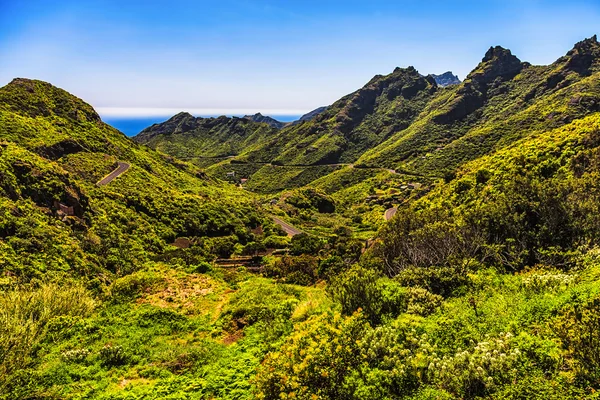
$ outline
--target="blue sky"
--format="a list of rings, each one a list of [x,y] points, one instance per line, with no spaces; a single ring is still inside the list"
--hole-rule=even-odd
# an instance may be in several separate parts
[[[600,1],[494,1],[355,1],[293,1],[227,0],[212,1],[62,0],[0,0],[0,86],[18,76],[45,80],[64,88],[89,102],[105,115],[168,115],[180,110],[202,110],[206,114],[237,114],[258,111],[269,114],[297,114],[332,102],[366,83],[373,75],[389,73],[397,66],[413,65],[423,74],[452,70],[462,78],[480,61],[489,46],[498,44],[510,48],[520,59],[537,64],[548,64],[570,49],[575,42],[600,32]]]

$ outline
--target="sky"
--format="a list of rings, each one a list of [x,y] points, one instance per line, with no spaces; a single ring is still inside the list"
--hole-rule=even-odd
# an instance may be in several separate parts
[[[396,67],[414,66],[423,74],[451,71],[463,78],[475,67],[490,46],[499,45],[509,48],[522,60],[537,64],[548,64],[567,52],[578,41],[600,32],[600,1],[479,0],[475,1],[291,0],[228,0],[208,1],[174,0],[164,1],[142,0],[0,0],[0,87],[18,77],[44,80],[63,88],[92,104],[103,117],[141,117],[171,115],[183,110],[198,114],[245,114],[259,112],[269,115],[297,115],[330,103],[364,85],[375,75],[389,73]]]

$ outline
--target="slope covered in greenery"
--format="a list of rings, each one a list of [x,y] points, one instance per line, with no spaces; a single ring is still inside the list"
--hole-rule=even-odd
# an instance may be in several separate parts
[[[167,158],[134,143],[113,128],[103,123],[91,107],[68,93],[43,82],[18,79],[0,90],[1,183],[3,208],[2,233],[2,263],[4,271],[12,271],[18,276],[34,276],[46,270],[87,271],[99,268],[113,272],[134,269],[145,261],[168,250],[168,244],[180,237],[234,237],[242,242],[248,240],[249,229],[261,224],[261,216],[248,195],[228,186],[211,182],[193,166]],[[98,187],[94,184],[116,167],[117,160],[131,164],[130,170],[106,186]],[[74,209],[72,215],[61,215],[60,204]]]

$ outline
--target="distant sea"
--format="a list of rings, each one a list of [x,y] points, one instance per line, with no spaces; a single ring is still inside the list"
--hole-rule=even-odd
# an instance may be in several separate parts
[[[163,122],[169,119],[169,117],[102,117],[103,121],[119,130],[129,137],[134,136],[144,129],[154,124]],[[273,118],[282,122],[291,122],[299,119],[302,115],[274,115]],[[202,118],[215,117],[218,115],[201,115]],[[234,115],[240,117],[243,115]]]

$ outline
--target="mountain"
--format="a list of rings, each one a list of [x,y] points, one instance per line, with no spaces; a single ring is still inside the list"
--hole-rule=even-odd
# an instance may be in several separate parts
[[[253,115],[247,115],[243,117],[245,118],[258,123],[265,123],[274,128],[279,129],[280,129],[287,125],[287,123],[282,122],[268,116],[264,116],[260,113],[257,113]]]
[[[463,163],[508,145],[525,136],[555,128],[598,110],[599,97],[598,93],[600,60],[598,43],[595,36],[576,44],[572,50],[549,66],[535,66],[522,62],[509,51],[498,46],[490,48],[481,62],[460,85],[452,86],[438,96],[424,108],[417,122],[406,129],[390,136],[386,141],[364,153],[358,162],[370,165],[376,165],[413,171],[417,173],[441,175],[455,171]]]
[[[448,71],[444,73],[439,75],[431,74],[431,75],[439,86],[443,87],[460,84],[461,80],[455,75],[450,71]]]
[[[226,185],[213,182],[195,167],[135,143],[118,131],[103,122],[91,106],[63,90],[44,82],[25,79],[15,79],[0,90],[0,200],[3,212],[0,234],[2,272],[25,280],[58,274],[84,275],[87,280],[102,274],[106,279],[132,271],[172,250],[171,244],[180,236],[192,239],[228,237],[243,241],[246,234],[261,219],[260,212],[252,204],[253,200]],[[95,184],[115,169],[123,174],[102,187]],[[185,130],[185,122],[177,125]],[[211,256],[209,251],[199,258]]]
[[[318,115],[327,110],[328,106],[322,106],[303,115],[297,120],[292,122],[292,124],[297,124],[301,122],[309,121],[313,119]]]
[[[462,164],[509,144],[536,131],[550,129],[595,111],[597,106],[597,39],[593,37],[579,43],[563,57],[549,66],[535,66],[522,62],[507,49],[498,46],[490,48],[476,67],[463,82],[442,88],[432,76],[423,76],[413,68],[398,68],[388,75],[377,75],[362,88],[342,98],[310,120],[300,124],[293,124],[271,134],[263,135],[250,146],[237,146],[231,153],[234,162],[247,164],[248,176],[263,169],[259,177],[278,173],[271,168],[260,166],[268,163],[291,166],[314,166],[354,164],[358,167],[385,168],[417,175],[436,177],[454,173]],[[263,186],[254,180],[256,191]],[[547,116],[541,119],[533,116],[541,113]],[[179,156],[179,150],[170,153]],[[197,147],[204,147],[201,140]]]
[[[247,149],[253,148],[274,135],[279,130],[265,123],[257,122],[247,118],[227,117],[208,118],[194,117],[188,113],[182,112],[172,117],[163,123],[155,124],[145,129],[133,138],[136,142],[145,144],[153,148],[180,158],[214,158],[234,156]]]

